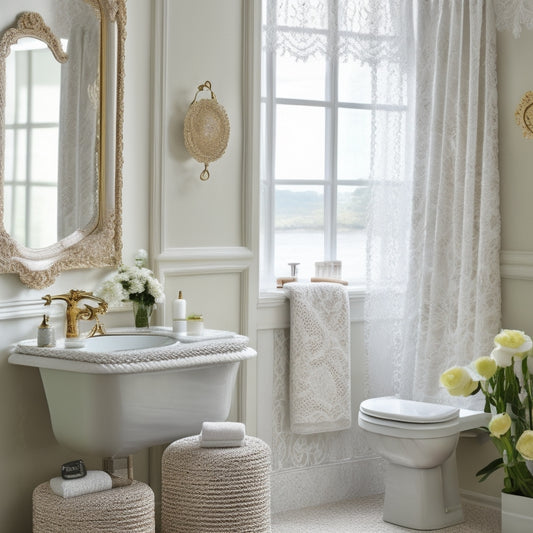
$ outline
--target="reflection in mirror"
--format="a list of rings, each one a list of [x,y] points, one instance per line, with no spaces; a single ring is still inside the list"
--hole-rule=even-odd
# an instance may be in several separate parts
[[[121,253],[121,221],[123,77],[125,26],[125,0],[49,0],[41,5],[40,0],[20,0],[16,4],[38,4],[44,15],[29,11],[18,14],[16,26],[8,27],[0,14],[0,28],[7,28],[0,36],[0,272],[18,273],[22,282],[31,287],[42,288],[51,284],[59,272],[67,269],[118,265]]]
[[[61,87],[61,68],[46,44],[35,38],[23,38],[11,47],[11,51],[6,60],[5,146],[4,153],[4,225],[8,233],[18,242],[29,248],[43,248],[58,241],[57,199],[58,195],[58,147]],[[48,103],[43,105],[38,102]]]
[[[98,20],[92,7],[81,2],[85,11],[77,10],[69,24],[59,24],[61,48],[68,53],[58,63],[47,43],[32,37],[21,38],[11,46],[6,61],[5,145],[4,160],[4,227],[14,240],[29,248],[44,248],[58,242],[74,232],[96,224],[98,212],[98,136],[97,132],[99,103],[98,99],[100,33]]]

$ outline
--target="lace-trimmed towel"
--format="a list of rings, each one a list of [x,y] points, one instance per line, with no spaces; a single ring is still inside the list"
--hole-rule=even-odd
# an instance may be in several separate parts
[[[333,283],[290,283],[283,286],[287,289],[290,302],[290,368],[289,377],[290,387],[289,404],[291,432],[301,434],[311,434],[346,429],[351,426],[350,348],[350,333],[349,302],[346,287]]]

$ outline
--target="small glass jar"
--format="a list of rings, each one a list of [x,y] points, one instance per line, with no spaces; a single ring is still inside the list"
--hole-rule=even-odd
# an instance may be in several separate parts
[[[191,336],[199,336],[203,335],[204,331],[204,323],[202,315],[192,315],[187,318],[187,334]]]

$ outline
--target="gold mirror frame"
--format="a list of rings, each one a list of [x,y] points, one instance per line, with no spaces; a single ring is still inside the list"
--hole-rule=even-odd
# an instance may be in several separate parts
[[[4,155],[5,131],[4,124],[6,81],[5,59],[9,53],[11,44],[23,37],[35,37],[45,42],[56,56],[59,50],[53,48],[54,37],[38,13],[25,12],[19,16],[17,26],[6,30],[0,38],[0,273],[17,273],[21,282],[30,288],[41,289],[53,284],[57,276],[65,270],[117,266],[121,261],[122,239],[122,207],[121,203],[123,158],[124,54],[126,15],[125,0],[83,0],[96,10],[101,24],[100,68],[100,134],[98,186],[99,202],[98,222],[95,226],[75,231],[60,241],[46,248],[38,249],[27,248],[16,241],[6,232],[4,225]]]

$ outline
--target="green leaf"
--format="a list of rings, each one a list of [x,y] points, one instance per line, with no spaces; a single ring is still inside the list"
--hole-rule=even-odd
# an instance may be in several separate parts
[[[476,473],[476,477],[482,477],[477,481],[484,481],[487,477],[500,468],[504,466],[502,457],[496,459],[487,465]]]

